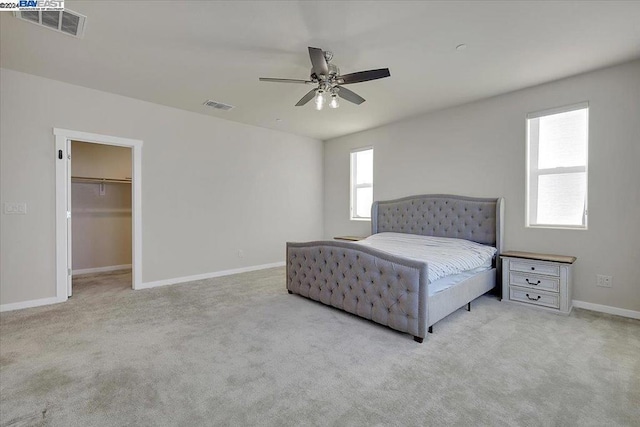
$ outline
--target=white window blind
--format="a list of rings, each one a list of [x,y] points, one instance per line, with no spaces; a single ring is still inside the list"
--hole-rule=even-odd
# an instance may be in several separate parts
[[[587,228],[587,177],[588,155],[588,103],[582,103],[573,106],[550,110],[528,115],[527,122],[528,171],[527,178],[527,227]]]
[[[350,218],[353,220],[370,220],[371,214],[371,207],[373,200],[373,148],[358,149],[351,152],[351,185]]]

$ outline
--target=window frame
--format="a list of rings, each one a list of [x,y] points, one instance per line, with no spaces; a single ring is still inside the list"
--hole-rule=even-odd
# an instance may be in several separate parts
[[[365,147],[355,148],[350,151],[350,207],[349,218],[353,221],[371,221],[371,213],[369,210],[369,216],[366,217],[356,216],[357,196],[357,189],[362,188],[371,188],[373,193],[373,170],[374,148],[373,146],[367,146]],[[363,183],[359,184],[356,182],[357,178],[357,153],[370,150],[372,151],[372,183]]]
[[[569,105],[528,113],[525,120],[526,142],[526,167],[525,228],[551,229],[588,230],[588,193],[589,139],[589,103],[585,101]],[[539,128],[531,130],[531,120],[557,114],[565,113],[582,109],[586,109],[587,124],[586,135],[585,162],[584,166],[561,167],[544,169],[537,168],[538,161],[539,143],[538,134]],[[543,175],[556,175],[585,172],[585,196],[583,214],[583,225],[555,224],[542,224],[538,223],[532,224],[532,218],[537,217],[538,189],[538,178]],[[532,134],[535,134],[537,143],[532,148]]]

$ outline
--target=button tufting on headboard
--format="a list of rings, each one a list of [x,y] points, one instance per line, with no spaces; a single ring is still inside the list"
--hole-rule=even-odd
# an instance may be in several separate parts
[[[498,229],[497,219],[498,199],[475,198],[458,196],[440,195],[424,195],[395,200],[374,202],[372,209],[372,233],[389,232],[409,233],[445,237],[460,238],[478,242],[483,244],[496,245]]]

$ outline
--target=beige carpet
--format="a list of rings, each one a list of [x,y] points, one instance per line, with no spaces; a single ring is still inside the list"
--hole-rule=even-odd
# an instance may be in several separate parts
[[[438,323],[422,345],[414,342],[411,337],[285,292],[283,268],[140,291],[131,291],[129,274],[118,273],[84,277],[75,283],[75,295],[68,303],[0,314],[0,426],[49,425],[53,426],[252,425],[327,425],[594,426],[640,426],[640,322],[576,309],[568,318],[482,297],[473,304],[471,313],[460,310]]]

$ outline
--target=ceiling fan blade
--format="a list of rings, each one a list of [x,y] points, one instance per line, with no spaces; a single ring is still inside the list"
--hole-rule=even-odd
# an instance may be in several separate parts
[[[353,92],[348,89],[341,87],[339,87],[339,89],[337,93],[339,97],[340,97],[348,101],[356,104],[359,105],[366,101],[365,100],[365,99]]]
[[[272,78],[264,78],[260,77],[258,81],[274,82],[285,83],[292,83],[309,84],[313,84],[313,82],[312,81],[293,79]]]
[[[338,77],[338,81],[342,84],[350,84],[385,78],[390,76],[389,68],[384,68],[382,69],[370,70],[352,73],[344,75]]]
[[[316,92],[316,88],[315,88],[310,91],[303,97],[301,98],[295,106],[302,106],[309,102],[312,98],[314,98]]]
[[[323,52],[322,49],[312,47],[308,47],[310,58],[312,64],[313,70],[316,75],[325,75],[325,76],[329,74],[329,70],[328,65]]]

